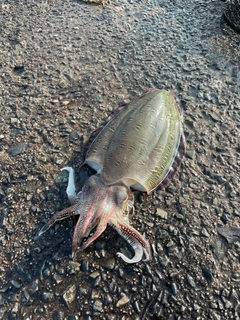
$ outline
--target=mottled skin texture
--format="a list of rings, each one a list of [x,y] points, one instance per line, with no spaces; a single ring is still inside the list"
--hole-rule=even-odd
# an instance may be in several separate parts
[[[151,258],[150,246],[146,238],[130,225],[128,215],[133,208],[134,196],[131,189],[137,190],[151,194],[154,190],[163,188],[175,174],[181,162],[185,150],[183,133],[180,113],[172,96],[164,90],[150,89],[143,95],[131,102],[113,116],[94,138],[86,154],[84,163],[96,170],[96,175],[91,176],[86,182],[81,192],[76,195],[73,170],[70,166],[62,169],[69,171],[67,193],[72,206],[55,214],[39,233],[40,235],[53,225],[57,221],[75,215],[80,215],[74,231],[72,246],[73,258],[79,245],[83,250],[102,234],[108,225],[113,227],[129,242],[135,253],[131,259],[121,253],[117,253],[125,262],[130,263],[140,262],[144,253],[146,261]],[[82,241],[85,237],[89,238],[81,245]],[[89,237],[92,230],[96,231]]]

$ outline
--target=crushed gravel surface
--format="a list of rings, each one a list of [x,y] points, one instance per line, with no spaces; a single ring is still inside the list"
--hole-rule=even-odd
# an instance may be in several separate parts
[[[99,6],[75,0],[5,0],[0,3],[0,245],[0,319],[74,320],[87,319],[125,320],[178,319],[240,319],[240,275],[239,268],[240,246],[239,238],[240,200],[240,36],[224,23],[222,16],[226,4],[216,0],[110,0]],[[59,170],[69,164],[76,168],[79,190],[90,172],[87,168],[80,169],[84,145],[90,135],[108,116],[116,108],[150,87],[163,88],[172,92],[183,111],[187,149],[186,156],[177,176],[165,190],[148,197],[144,194],[136,195],[135,214],[130,217],[132,225],[145,235],[153,247],[153,260],[129,266],[115,255],[120,248],[131,255],[131,247],[110,227],[87,250],[78,253],[76,261],[71,260],[71,240],[76,220],[70,219],[57,224],[39,238],[37,233],[54,212],[69,206],[66,194],[67,173]],[[224,231],[223,227],[234,227]]]

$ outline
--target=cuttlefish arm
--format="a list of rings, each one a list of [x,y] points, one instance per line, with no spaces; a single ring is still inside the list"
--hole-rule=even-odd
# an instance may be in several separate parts
[[[114,217],[107,223],[110,225],[130,244],[134,251],[134,256],[130,259],[123,254],[124,253],[119,252],[116,254],[120,257],[126,262],[130,264],[132,263],[136,263],[142,260],[143,252],[145,255],[146,259],[142,261],[147,261],[151,259],[151,251],[150,246],[148,242],[144,237],[142,234],[141,234],[129,224],[125,220]]]
[[[57,221],[59,221],[75,215],[79,215],[79,211],[78,209],[79,205],[77,204],[76,204],[61,211],[55,213],[51,219],[47,222],[39,232],[38,235],[40,236],[44,233]]]

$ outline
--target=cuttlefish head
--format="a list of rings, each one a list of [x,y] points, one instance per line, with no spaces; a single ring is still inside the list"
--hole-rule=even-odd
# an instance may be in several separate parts
[[[80,215],[74,230],[72,245],[72,254],[74,259],[78,246],[82,250],[86,248],[105,231],[108,224],[115,228],[118,233],[131,245],[134,251],[134,256],[130,259],[120,252],[117,253],[126,263],[134,263],[139,262],[142,258],[144,252],[147,259],[144,260],[149,260],[151,253],[148,241],[135,229],[129,224],[128,214],[133,207],[134,201],[134,196],[129,187],[121,182],[110,186],[106,186],[99,175],[94,175],[87,180],[82,190],[78,195],[69,196],[74,193],[70,188],[66,190],[73,205],[72,206],[54,214],[52,218],[48,221],[40,231],[39,236],[49,229],[55,222],[74,215]],[[84,243],[83,239],[87,237],[88,237]],[[93,231],[92,235],[89,234]]]
[[[144,251],[148,260],[150,256],[150,252],[149,245],[145,238],[136,230],[130,226],[128,218],[128,212],[132,209],[134,201],[134,196],[129,187],[122,183],[118,183],[107,187],[102,181],[100,175],[94,175],[87,180],[79,197],[78,206],[78,210],[80,215],[74,231],[72,246],[73,258],[77,249],[82,242],[83,238],[88,237],[88,239],[80,246],[81,251],[87,247],[104,232],[108,224],[114,227],[132,246],[135,252],[134,258],[130,259],[121,253],[117,253],[123,260],[129,263],[134,263],[140,261]],[[88,236],[93,229],[95,229],[94,233],[89,238]]]
[[[122,215],[125,211],[128,205],[130,195],[131,198],[131,190],[122,184],[118,184],[111,186],[105,186],[102,182],[100,176],[94,175],[87,180],[79,196],[78,209],[80,215],[74,230],[72,249],[74,255],[78,246],[82,243],[83,238],[88,237],[91,231],[95,230],[94,234],[91,236],[82,244],[81,249],[84,249],[102,234],[113,217],[117,215]]]

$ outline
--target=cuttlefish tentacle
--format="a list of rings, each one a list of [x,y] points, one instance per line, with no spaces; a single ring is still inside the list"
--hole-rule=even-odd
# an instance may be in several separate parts
[[[122,219],[118,219],[114,218],[109,220],[109,224],[114,228],[115,228],[118,233],[131,245],[135,253],[133,257],[133,258],[130,259],[120,252],[117,253],[118,256],[122,258],[125,262],[130,263],[136,263],[142,260],[143,252],[147,258],[143,261],[147,261],[150,260],[151,256],[151,252],[149,244],[147,240],[135,229],[127,223]]]

